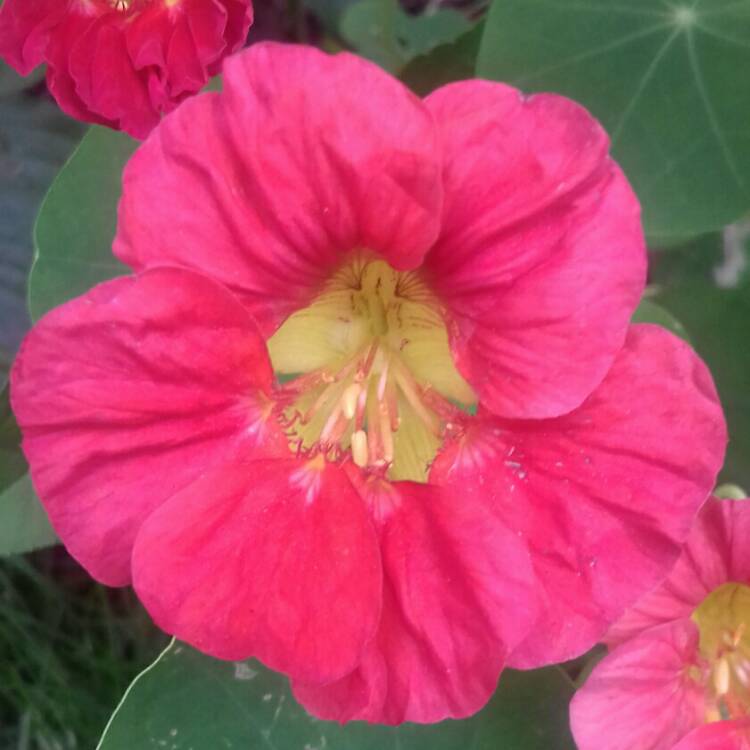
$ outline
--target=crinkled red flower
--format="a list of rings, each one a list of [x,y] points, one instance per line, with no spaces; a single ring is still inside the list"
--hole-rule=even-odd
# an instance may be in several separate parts
[[[291,676],[297,697],[318,716],[395,723],[467,716],[487,702],[504,665],[533,666],[580,654],[602,636],[608,626],[672,564],[721,463],[726,429],[709,373],[689,347],[657,326],[628,326],[644,285],[645,257],[637,200],[609,154],[606,135],[582,107],[555,95],[524,96],[502,84],[479,81],[450,84],[421,101],[382,70],[348,53],[332,57],[305,47],[259,44],[227,62],[223,93],[207,93],[185,103],[158,126],[127,166],[114,252],[139,274],[104,284],[47,315],[28,336],[12,372],[12,397],[37,489],[69,551],[100,580],[116,586],[131,582],[159,626],[216,657],[239,659],[253,655]]]
[[[606,638],[613,651],[598,664],[571,704],[571,723],[579,750],[750,750],[750,501],[712,500],[703,510],[678,561],[667,580],[637,603],[612,629]]]
[[[46,63],[48,87],[62,109],[75,118],[123,130],[138,138],[144,138],[159,121],[162,113],[172,110],[180,101],[201,89],[210,77],[219,73],[224,57],[240,48],[244,42],[253,17],[251,0],[4,0],[0,12],[0,56],[24,76],[41,63]]]

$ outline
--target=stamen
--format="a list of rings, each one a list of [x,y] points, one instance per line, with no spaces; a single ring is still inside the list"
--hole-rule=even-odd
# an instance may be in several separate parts
[[[440,436],[440,426],[439,421],[433,413],[427,410],[420,396],[418,384],[413,379],[408,371],[402,366],[394,367],[394,372],[396,380],[404,395],[409,403],[420,418],[425,424],[436,436]]]
[[[351,420],[355,415],[358,401],[363,389],[359,383],[353,383],[347,387],[342,397],[343,407],[343,412],[347,419]]]
[[[298,366],[304,372],[279,388],[279,422],[286,433],[291,451],[310,457],[321,455],[330,461],[349,460],[370,473],[396,480],[424,481],[441,441],[454,430],[448,425],[463,425],[463,415],[451,400],[463,401],[463,392],[474,395],[453,367],[443,315],[428,285],[416,274],[398,272],[383,261],[363,256],[343,265],[308,310],[292,314],[268,342],[276,372],[292,374]],[[311,335],[311,325],[328,327],[331,334]],[[428,385],[436,374],[437,392]],[[117,0],[131,4],[139,0]],[[305,363],[315,363],[310,370]]]
[[[734,664],[734,671],[736,676],[742,685],[747,688],[750,688],[750,664],[746,661],[744,661]]]
[[[390,417],[390,427],[392,432],[397,432],[401,423],[401,419],[399,415],[398,404],[398,397],[396,387],[393,381],[389,380],[386,388],[385,399]]]
[[[359,431],[363,429],[365,416],[365,412],[367,400],[367,388],[362,388],[358,396],[356,407],[354,430]]]
[[[716,693],[719,696],[725,696],[729,691],[731,674],[729,662],[726,657],[722,657],[715,664],[713,676],[713,682]]]
[[[378,349],[378,342],[376,338],[371,344],[365,359],[358,369],[354,379],[362,383],[369,374],[375,359]]]
[[[302,424],[308,424],[320,410],[323,406],[331,397],[331,392],[329,388],[325,388],[312,405],[302,416],[301,420]]]
[[[384,450],[382,437],[380,428],[381,426],[378,402],[373,398],[368,398],[367,405],[367,419],[368,455],[369,459],[368,463],[373,466],[379,466],[384,465]]]
[[[354,432],[351,439],[351,445],[352,457],[355,464],[360,467],[363,468],[367,466],[368,458],[368,445],[367,434],[361,429]]]
[[[320,436],[321,443],[328,444],[336,426],[342,415],[342,404],[340,401],[336,405],[326,421]]]
[[[390,362],[390,358],[386,354],[385,362],[379,378],[377,389],[377,397],[379,401],[383,401],[388,381],[388,374]]]
[[[383,457],[387,464],[393,463],[394,453],[394,445],[393,434],[391,430],[391,422],[388,410],[387,402],[381,401],[379,405],[380,417],[380,433],[382,437],[383,445]]]

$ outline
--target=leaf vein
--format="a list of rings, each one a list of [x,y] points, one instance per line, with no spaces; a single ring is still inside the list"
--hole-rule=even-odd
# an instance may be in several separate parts
[[[716,139],[726,163],[736,183],[744,191],[746,186],[743,177],[738,171],[734,161],[732,152],[721,129],[716,112],[710,98],[701,67],[699,62],[692,29],[688,29],[686,36],[689,61],[695,77],[697,87],[701,98],[713,133]]]
[[[624,111],[616,128],[612,136],[612,146],[617,142],[626,124],[637,104],[656,72],[662,60],[665,56],[674,42],[682,32],[679,28],[673,31],[666,40],[652,60],[640,81],[629,103]]]
[[[574,64],[609,52],[651,35],[668,27],[667,24],[659,24],[638,31],[606,44],[586,51],[557,62],[552,65],[543,67],[523,77],[523,81],[527,82],[551,72],[557,71]]]

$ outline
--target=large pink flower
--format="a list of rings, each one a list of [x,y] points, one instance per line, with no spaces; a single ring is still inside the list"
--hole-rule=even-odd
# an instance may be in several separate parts
[[[750,501],[711,501],[703,510],[678,561],[667,580],[637,603],[615,626],[606,637],[613,650],[594,670],[571,704],[572,726],[579,750],[750,750],[750,542]]]
[[[726,430],[710,376],[690,348],[658,327],[627,325],[643,288],[645,260],[637,200],[608,154],[607,136],[582,108],[556,95],[526,98],[505,85],[476,81],[447,86],[422,102],[377,67],[347,54],[331,57],[304,47],[257,45],[227,63],[224,93],[197,96],[166,117],[126,168],[115,251],[139,275],[110,282],[48,314],[27,338],[12,372],[12,397],[38,492],[67,547],[98,579],[117,586],[131,581],[157,624],[212,655],[235,659],[253,655],[291,676],[297,696],[320,717],[399,723],[469,715],[487,701],[505,664],[538,665],[581,653],[672,564],[721,463]]]
[[[168,112],[186,97],[200,90],[211,76],[217,74],[226,55],[238,49],[244,42],[253,17],[251,0],[4,0],[0,12],[0,56],[23,75],[45,62],[49,89],[63,110],[75,118],[124,130],[138,138],[144,138],[158,122],[163,112]]]

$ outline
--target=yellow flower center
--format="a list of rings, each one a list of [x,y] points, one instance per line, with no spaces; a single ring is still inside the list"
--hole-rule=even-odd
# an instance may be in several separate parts
[[[710,674],[707,686],[707,709],[706,720],[710,722],[724,719],[737,718],[750,715],[750,586],[737,583],[727,583],[716,589],[704,599],[692,616],[700,631],[700,653],[708,666]]]
[[[446,435],[455,430],[463,408],[476,402],[475,394],[456,370],[450,351],[444,319],[437,301],[417,272],[397,272],[384,261],[359,256],[340,268],[327,283],[317,298],[307,307],[290,316],[268,342],[274,370],[288,380],[281,391],[285,406],[282,417],[292,451],[307,455],[320,453],[332,460],[351,459],[356,465],[395,480],[426,481],[428,469]]]

